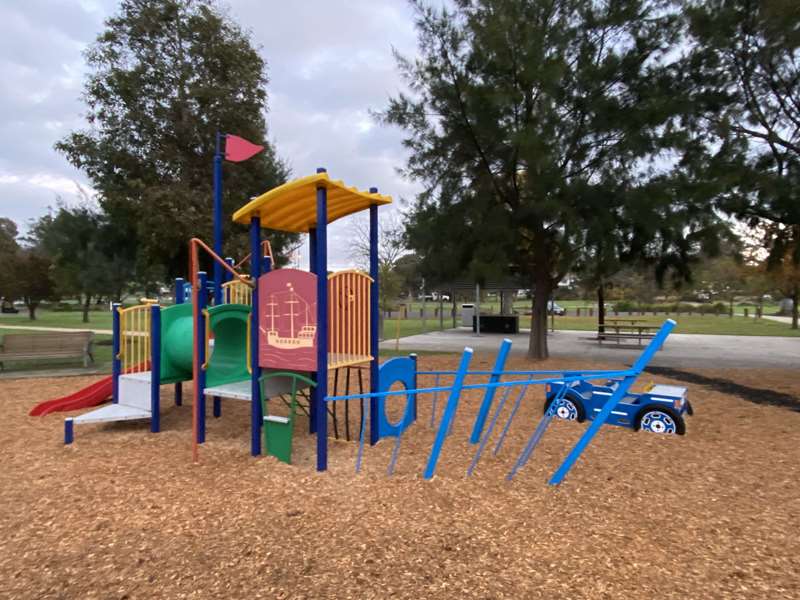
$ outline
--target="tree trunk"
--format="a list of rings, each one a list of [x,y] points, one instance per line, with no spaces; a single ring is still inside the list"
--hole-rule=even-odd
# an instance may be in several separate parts
[[[26,302],[26,305],[28,309],[29,313],[29,320],[36,320],[36,318],[35,314],[38,304],[39,303],[30,302]]]
[[[84,303],[82,309],[82,323],[89,323],[89,314],[91,297],[89,294],[85,294]]]
[[[541,360],[548,358],[547,331],[547,304],[552,291],[552,285],[549,275],[545,275],[534,277],[534,291],[532,303],[532,312],[531,329],[529,343],[528,357],[532,359]]]
[[[513,299],[512,292],[508,291],[501,291],[500,296],[501,303],[500,310],[500,315],[511,315],[513,312]]]
[[[604,288],[604,284],[601,280],[597,288],[598,314],[598,337],[602,339],[605,332],[605,315]]]
[[[797,330],[798,328],[798,316],[800,313],[800,308],[798,305],[798,301],[800,298],[800,285],[794,284],[792,292],[792,299],[793,303],[792,308],[792,321],[791,328]]]

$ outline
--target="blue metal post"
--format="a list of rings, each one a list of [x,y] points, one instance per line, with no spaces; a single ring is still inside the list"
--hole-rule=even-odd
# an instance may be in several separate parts
[[[317,471],[325,471],[327,467],[327,407],[325,401],[327,395],[328,375],[328,323],[327,254],[327,189],[323,186],[319,186],[316,193],[317,207],[316,239],[317,311],[317,375],[316,398],[312,415],[315,425],[317,440]],[[317,168],[317,173],[326,172],[321,168]]]
[[[222,218],[222,158],[221,143],[224,136],[218,131],[216,137],[215,152],[213,164],[213,192],[214,196],[213,201],[213,245],[214,251],[218,256],[222,256],[223,235]],[[218,305],[222,303],[222,290],[221,285],[223,281],[221,265],[214,260],[214,304]]]
[[[181,304],[185,302],[185,282],[184,278],[176,278],[175,281],[174,288],[175,304]]]
[[[661,347],[663,343],[677,323],[671,319],[667,319],[650,343],[637,360],[632,368],[633,374],[624,378],[587,429],[549,481],[549,485],[557,485],[561,483],[571,468],[594,437],[617,405],[625,396],[639,374],[643,371],[654,355]]]
[[[316,228],[309,228],[309,271],[317,275],[317,232]],[[316,431],[316,424],[313,415],[315,415],[315,407],[317,402],[318,392],[316,386],[310,390],[309,399],[310,406],[309,407],[309,433],[313,435]],[[316,373],[312,375],[312,379],[316,382]]]
[[[257,456],[261,454],[261,436],[262,420],[261,393],[259,379],[261,374],[258,357],[259,347],[259,321],[258,306],[259,302],[258,281],[261,274],[260,247],[261,225],[260,218],[253,216],[250,221],[251,269],[251,277],[256,286],[252,291],[250,332],[251,362],[250,366],[251,374],[251,456]]]
[[[112,304],[112,403],[119,403],[119,378],[121,374],[121,361],[119,357],[120,353],[121,338],[120,325],[120,316],[119,311],[122,306],[118,303]]]
[[[161,348],[161,307],[156,304],[150,307],[151,318],[150,322],[151,330],[150,334],[151,338],[151,428],[151,433],[156,433],[160,431],[160,386]]]
[[[70,417],[65,420],[64,427],[64,444],[67,445],[72,444],[74,439],[74,424],[73,419],[74,418]]]
[[[470,444],[477,444],[480,440],[482,431],[492,403],[495,395],[496,387],[487,387],[485,393],[484,397],[477,416],[470,439]],[[500,379],[502,375],[507,357],[510,351],[512,342],[506,337],[501,344],[491,376],[488,383],[497,383]]]
[[[424,474],[424,479],[430,479],[434,476],[436,467],[441,450],[448,433],[449,427],[455,415],[459,403],[461,391],[464,381],[473,353],[472,348],[465,348],[453,383],[445,410],[442,418],[439,427]]]
[[[207,273],[201,270],[198,274],[198,289],[195,294],[195,300],[198,304],[197,333],[195,343],[198,356],[198,361],[201,367],[198,374],[198,389],[197,396],[199,403],[197,409],[198,418],[197,437],[197,443],[201,444],[205,442],[206,407],[206,401],[204,392],[206,385],[206,375],[205,371],[202,367],[206,360],[205,335],[205,320],[204,309],[206,308],[207,298],[206,288],[207,284]]]
[[[371,205],[369,209],[370,273],[372,280],[370,294],[370,351],[372,358],[370,362],[370,392],[375,394],[379,389],[379,283],[378,260],[378,205]],[[379,420],[378,399],[373,396],[370,400],[370,445],[376,444],[379,439]],[[370,188],[370,193],[377,193],[377,188]]]
[[[411,353],[409,356],[413,362],[413,367],[414,371],[413,376],[413,388],[418,390],[418,357],[416,353]],[[417,394],[412,394],[409,399],[413,404],[413,422],[416,422],[418,415],[418,411]]]

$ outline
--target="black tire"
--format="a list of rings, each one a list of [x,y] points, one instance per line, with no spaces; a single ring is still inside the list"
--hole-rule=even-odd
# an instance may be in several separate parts
[[[576,397],[573,393],[566,393],[563,399],[571,403],[575,408],[577,415],[574,421],[581,423],[586,420],[585,408],[581,399]],[[546,398],[543,412],[546,414],[557,394],[553,393]]]
[[[666,419],[660,416],[654,422],[659,422],[663,424],[657,427],[666,426],[667,430],[659,432],[658,428],[654,429],[645,426],[645,430],[653,433],[662,434],[668,434],[673,433],[677,435],[685,435],[686,428],[684,419],[670,408],[654,404],[650,404],[643,407],[637,414],[634,424],[634,430],[639,431],[642,427],[642,422],[647,420],[648,415],[654,417],[658,414],[665,416]],[[670,418],[674,427],[674,432],[668,431]]]

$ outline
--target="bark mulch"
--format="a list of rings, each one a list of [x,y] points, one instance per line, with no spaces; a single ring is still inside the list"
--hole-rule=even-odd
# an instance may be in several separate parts
[[[174,407],[164,387],[161,434],[149,434],[145,422],[76,427],[76,442],[68,448],[61,444],[64,413],[35,419],[26,414],[36,402],[76,390],[96,377],[0,381],[5,420],[0,445],[0,598],[14,598],[796,598],[800,597],[800,541],[796,533],[800,510],[800,414],[780,407],[756,404],[698,383],[687,383],[695,410],[685,437],[659,437],[615,427],[604,428],[559,489],[545,483],[586,425],[555,422],[527,465],[511,483],[504,478],[542,414],[543,392],[530,389],[498,457],[491,457],[491,445],[471,478],[464,475],[475,450],[466,440],[481,395],[465,392],[434,481],[424,482],[421,475],[435,434],[429,426],[431,398],[420,399],[419,422],[404,436],[394,477],[386,476],[393,441],[366,449],[362,474],[354,474],[356,443],[331,440],[328,473],[314,471],[314,442],[305,417],[297,418],[293,466],[249,456],[249,409],[245,403],[225,400],[221,419],[209,418],[208,437],[196,465],[190,461],[191,406]],[[742,378],[741,384],[795,393],[797,374],[770,372],[769,378]],[[535,365],[514,357],[508,368],[589,368],[585,363],[553,360]],[[420,356],[420,369],[455,368],[457,356]],[[493,356],[475,356],[472,368],[489,368]],[[647,373],[641,383],[678,381]]]

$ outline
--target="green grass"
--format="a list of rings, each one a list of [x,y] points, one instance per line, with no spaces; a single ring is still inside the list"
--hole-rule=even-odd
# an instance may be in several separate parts
[[[20,310],[19,314],[0,314],[0,328],[6,325],[33,327],[58,327],[84,329],[111,329],[112,325],[111,311],[90,311],[90,323],[82,323],[82,313],[78,311],[56,311],[40,310],[36,312],[36,320],[31,321],[28,317],[27,310]]]
[[[738,315],[732,318],[727,316],[673,315],[665,315],[634,316],[631,318],[642,319],[646,324],[659,325],[667,318],[672,318],[679,323],[674,333],[701,334],[800,337],[800,330],[792,330],[789,324],[763,319],[744,318]],[[589,317],[561,316],[555,318],[555,329],[560,330],[570,330],[597,331],[597,316]],[[399,319],[401,337],[423,333],[423,322],[419,319]],[[398,319],[385,319],[384,324],[384,333],[387,340],[395,339]],[[439,319],[427,319],[425,331],[439,331]],[[523,315],[520,319],[520,327],[524,329],[530,328],[531,318]],[[449,328],[453,321],[447,317],[444,328]],[[551,319],[547,319],[550,328]],[[615,318],[613,314],[607,318]],[[620,315],[621,319],[628,315]],[[460,325],[460,319],[456,322]]]
[[[731,318],[727,316],[671,315],[644,316],[631,318],[643,319],[647,324],[660,325],[667,318],[673,318],[678,324],[673,333],[758,336],[800,337],[800,330],[792,330],[789,324],[763,319],[744,318],[738,315]],[[593,331],[597,330],[597,317],[579,317],[567,316],[555,318],[556,329]],[[528,319],[526,324],[521,326],[528,327],[530,322]]]

